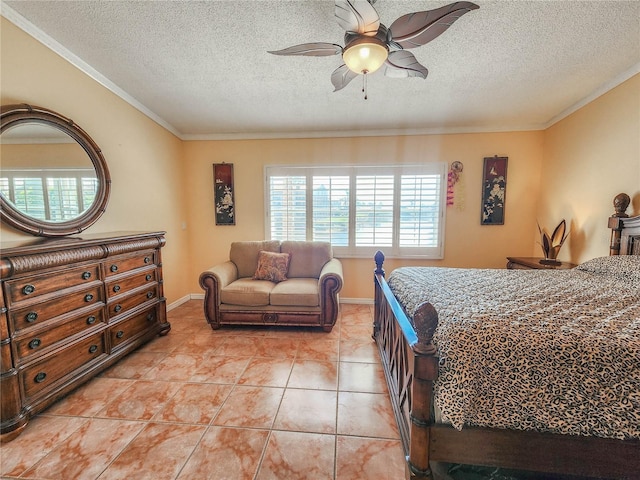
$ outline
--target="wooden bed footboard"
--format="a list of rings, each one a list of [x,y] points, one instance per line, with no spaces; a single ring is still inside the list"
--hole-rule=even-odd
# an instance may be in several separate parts
[[[477,465],[492,466],[546,473],[590,477],[624,479],[640,479],[640,440],[619,440],[535,432],[471,427],[457,430],[448,425],[435,423],[433,386],[438,374],[438,361],[436,349],[432,342],[438,319],[434,307],[428,303],[421,304],[413,321],[418,327],[414,328],[386,283],[383,267],[384,255],[378,251],[375,256],[376,269],[374,274],[375,296],[373,336],[377,344],[406,459],[406,479],[432,479],[430,465],[431,461]]]

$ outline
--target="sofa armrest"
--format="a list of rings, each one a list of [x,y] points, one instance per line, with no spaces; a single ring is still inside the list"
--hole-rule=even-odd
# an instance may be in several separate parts
[[[340,260],[336,258],[333,258],[325,264],[322,269],[320,274],[319,281],[320,286],[330,275],[336,278],[339,284],[338,290],[342,289],[343,277],[343,273],[342,264]]]
[[[338,294],[343,285],[343,272],[341,260],[333,258],[324,265],[321,271],[318,283],[319,287],[321,309],[323,313],[323,327],[326,331],[330,331],[336,321],[339,310],[339,305]]]
[[[234,281],[238,279],[238,273],[236,265],[232,261],[227,261],[212,267],[211,267],[206,271],[201,274],[200,279],[201,286],[205,288],[202,284],[202,280],[204,276],[210,276],[214,277],[220,289],[225,287]]]
[[[204,311],[207,321],[214,329],[219,328],[220,324],[219,319],[220,295],[220,290],[237,279],[238,273],[236,265],[232,261],[228,261],[210,268],[201,274],[199,280],[200,286],[205,290]]]

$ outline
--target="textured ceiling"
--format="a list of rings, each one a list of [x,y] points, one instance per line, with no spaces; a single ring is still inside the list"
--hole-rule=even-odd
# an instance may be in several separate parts
[[[380,71],[368,76],[368,99],[364,101],[360,77],[335,94],[329,76],[341,62],[341,57],[280,57],[266,52],[316,40],[344,45],[343,34],[334,17],[333,0],[283,1],[56,1],[4,0],[1,14],[58,52],[183,139],[287,137],[522,130],[543,128],[640,71],[640,1],[569,1],[476,0],[480,8],[463,16],[439,37],[428,44],[410,51],[430,70],[427,79],[411,78],[403,79],[387,78]],[[409,12],[433,9],[445,5],[448,1],[380,0],[374,3],[383,23],[388,26],[398,17]]]

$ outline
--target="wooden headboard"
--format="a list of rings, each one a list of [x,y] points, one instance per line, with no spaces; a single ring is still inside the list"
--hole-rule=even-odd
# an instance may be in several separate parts
[[[609,219],[608,225],[611,231],[610,255],[640,255],[640,216],[630,217],[625,213],[630,201],[630,197],[623,193],[616,195],[613,201],[615,212]]]

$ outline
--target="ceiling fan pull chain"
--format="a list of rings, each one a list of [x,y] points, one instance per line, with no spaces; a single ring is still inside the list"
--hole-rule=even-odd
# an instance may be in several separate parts
[[[368,99],[367,92],[367,75],[365,71],[363,74],[363,86],[362,91],[364,94],[364,99],[366,100]]]

